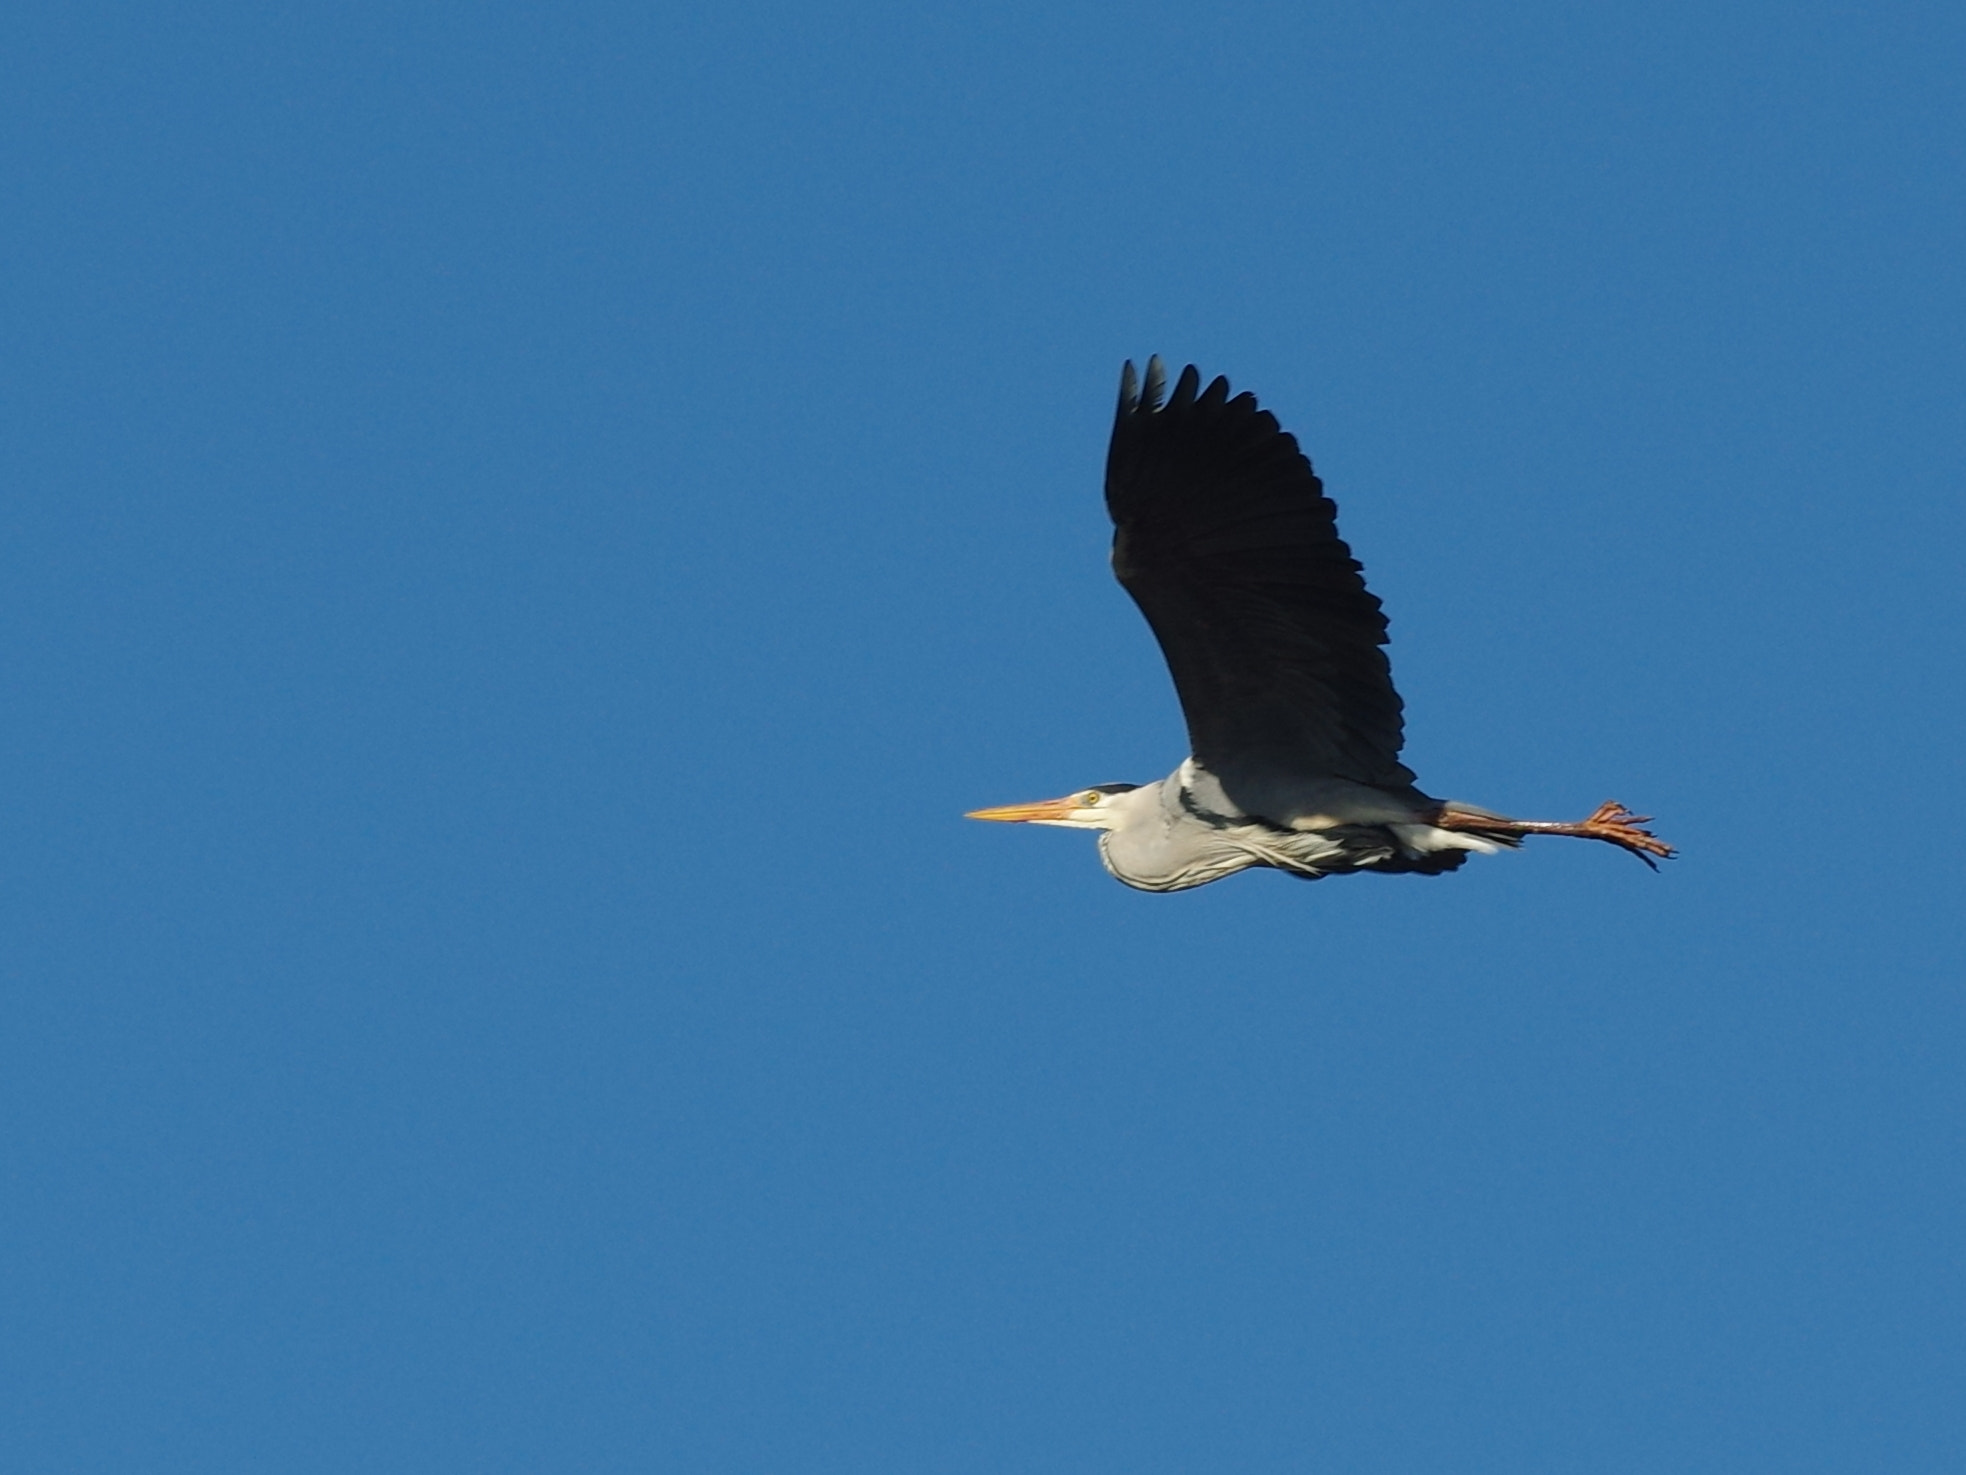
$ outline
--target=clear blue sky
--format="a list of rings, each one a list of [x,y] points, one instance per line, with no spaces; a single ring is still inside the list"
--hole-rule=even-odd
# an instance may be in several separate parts
[[[1920,1473],[1966,1468],[1966,849],[1960,842],[1966,442],[1966,13],[1956,3],[629,6],[389,3],[21,6],[0,19],[0,417],[0,1402],[0,1465],[32,1472],[947,1472]],[[1303,438],[1390,613],[1414,765],[1431,791],[1544,818],[1625,799],[1686,852],[1660,877],[1607,848],[1550,841],[1437,880],[1248,875],[1181,897],[1134,895],[1104,877],[1085,836],[964,823],[963,809],[1162,775],[1183,755],[1180,719],[1148,633],[1106,572],[1099,478],[1119,362],[1155,351],[1254,389]]]

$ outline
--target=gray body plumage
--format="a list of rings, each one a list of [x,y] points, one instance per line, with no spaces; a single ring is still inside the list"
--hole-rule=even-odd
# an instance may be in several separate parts
[[[1439,804],[1413,790],[1401,796],[1343,782],[1319,786],[1322,793],[1306,793],[1287,823],[1242,811],[1214,777],[1190,760],[1164,780],[1131,789],[1107,792],[1097,808],[1100,858],[1110,875],[1136,889],[1155,891],[1185,890],[1251,867],[1271,867],[1306,880],[1356,870],[1435,873],[1458,865],[1468,851],[1493,852],[1509,840],[1440,830],[1425,819]]]

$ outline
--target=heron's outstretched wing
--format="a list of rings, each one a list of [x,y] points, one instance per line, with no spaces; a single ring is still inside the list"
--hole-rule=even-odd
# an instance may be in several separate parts
[[[1148,363],[1144,393],[1129,362],[1124,369],[1106,476],[1106,499],[1116,530],[1112,559],[1116,576],[1143,611],[1162,647],[1183,708],[1195,759],[1235,788],[1234,776],[1344,778],[1384,788],[1408,785],[1414,776],[1399,762],[1403,708],[1391,681],[1385,615],[1335,526],[1335,510],[1296,441],[1248,392],[1232,397],[1223,377],[1201,391],[1198,371],[1189,365],[1163,405],[1164,372],[1157,356]]]

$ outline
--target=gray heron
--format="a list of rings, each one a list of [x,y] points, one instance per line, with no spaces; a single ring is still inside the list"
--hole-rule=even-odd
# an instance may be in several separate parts
[[[1423,793],[1400,759],[1404,724],[1386,653],[1387,621],[1335,523],[1336,510],[1296,440],[1249,392],[1233,395],[1221,376],[1203,389],[1195,366],[1185,368],[1168,396],[1162,362],[1154,356],[1140,381],[1131,362],[1124,366],[1105,479],[1115,576],[1144,614],[1165,656],[1187,724],[1191,755],[1167,778],[1143,785],[1102,784],[1051,800],[975,810],[966,817],[1097,830],[1102,863],[1122,883],[1151,892],[1189,889],[1250,867],[1270,867],[1307,880],[1347,872],[1439,874],[1459,867],[1471,852],[1494,853],[1535,834],[1583,837],[1617,845],[1651,865],[1675,853],[1615,800],[1577,822],[1527,821]]]

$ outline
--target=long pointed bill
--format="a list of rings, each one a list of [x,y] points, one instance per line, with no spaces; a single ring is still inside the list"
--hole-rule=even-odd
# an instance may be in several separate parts
[[[965,817],[978,820],[1005,822],[1038,822],[1061,819],[1069,816],[1077,806],[1078,794],[1062,798],[1030,803],[1007,805],[968,812]]]

